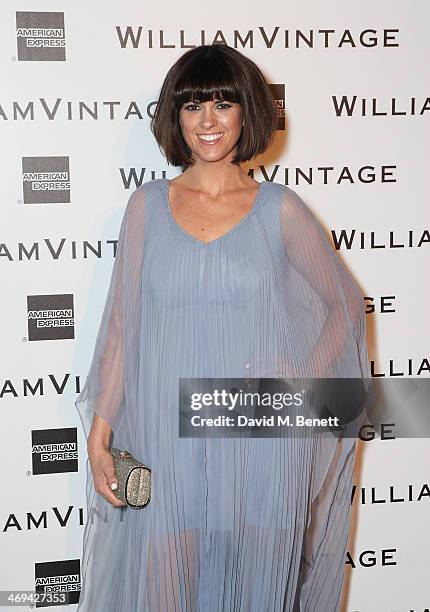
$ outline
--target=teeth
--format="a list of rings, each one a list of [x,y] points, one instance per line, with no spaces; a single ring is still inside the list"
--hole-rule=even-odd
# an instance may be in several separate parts
[[[222,134],[216,134],[210,135],[198,134],[198,137],[203,140],[208,141],[212,141],[216,140],[222,136]]]

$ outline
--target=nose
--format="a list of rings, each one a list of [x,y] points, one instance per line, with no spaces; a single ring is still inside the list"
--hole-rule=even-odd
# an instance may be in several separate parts
[[[201,126],[205,129],[209,129],[214,126],[217,122],[216,115],[210,105],[203,105],[203,111],[201,115],[201,121],[200,119]]]

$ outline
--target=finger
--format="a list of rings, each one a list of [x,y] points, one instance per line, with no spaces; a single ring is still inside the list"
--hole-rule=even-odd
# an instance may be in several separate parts
[[[104,477],[107,487],[108,494],[110,499],[114,499],[122,506],[126,505],[125,503],[118,499],[116,495],[112,492],[117,490],[118,486],[118,480],[117,480],[114,468],[113,464],[105,467],[103,473]]]
[[[108,502],[117,507],[123,506],[127,505],[116,496],[113,491],[107,483],[102,483],[100,487],[100,493],[106,498]]]
[[[106,482],[111,489],[115,491],[118,486],[118,482],[113,465],[109,465],[105,467],[103,471],[105,479]],[[114,485],[116,486],[111,486]]]
[[[117,490],[118,486],[118,480],[117,480],[112,460],[112,464],[104,467],[103,474],[106,485],[105,492],[106,498],[112,503],[116,506],[123,506],[128,505],[123,502],[115,495],[114,490]]]
[[[127,505],[119,499],[114,493],[110,485],[108,484],[106,475],[104,470],[102,470],[97,478],[95,483],[97,492],[101,494],[108,502],[117,507]]]

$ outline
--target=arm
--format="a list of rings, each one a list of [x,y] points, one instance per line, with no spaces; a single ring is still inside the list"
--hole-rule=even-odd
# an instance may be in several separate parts
[[[81,417],[87,440],[87,448],[92,466],[96,490],[101,491],[101,471],[108,478],[113,477],[112,462],[108,450],[110,443],[111,433],[118,434],[127,427],[127,409],[133,397],[126,383],[127,376],[138,366],[139,349],[138,345],[141,301],[140,292],[141,267],[143,256],[143,225],[144,207],[143,188],[133,192],[129,198],[121,224],[116,255],[113,266],[110,283],[98,332],[91,364],[85,384],[75,403]],[[104,467],[99,469],[102,461]]]
[[[84,425],[88,434],[89,418],[98,415],[115,431],[120,421],[125,415],[129,399],[126,381],[128,375],[137,364],[139,351],[138,336],[141,306],[141,270],[143,258],[144,200],[143,187],[133,192],[129,198],[121,224],[118,240],[117,251],[113,266],[109,288],[96,340],[92,361],[85,385],[77,401],[77,405],[84,415]],[[100,431],[100,421],[96,418],[93,423],[99,423],[93,430]]]
[[[352,334],[357,335],[363,324],[364,314],[363,295],[349,272],[330,244],[321,224],[313,213],[293,190],[286,188],[281,205],[280,220],[282,237],[289,263],[302,277],[302,294],[306,301],[313,302],[316,308],[317,316],[321,316],[322,308],[325,312],[324,323],[310,353],[307,357],[305,371],[306,376],[321,377],[337,374],[339,361],[347,347]]]
[[[312,212],[295,192],[287,188],[284,194],[280,214],[281,231],[289,265],[300,275],[296,286],[303,303],[313,305],[314,321],[310,324],[315,334],[309,351],[299,356],[299,372],[293,373],[299,377],[321,379],[311,386],[310,392],[320,416],[339,416],[344,424],[362,411],[368,380],[363,387],[362,379],[370,376],[367,354],[365,314],[362,293],[351,274],[331,246],[320,223]],[[342,377],[350,380],[341,381]]]

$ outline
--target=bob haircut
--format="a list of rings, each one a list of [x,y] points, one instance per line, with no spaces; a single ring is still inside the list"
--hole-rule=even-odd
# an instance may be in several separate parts
[[[183,104],[193,101],[205,102],[216,99],[240,104],[244,123],[237,145],[237,152],[231,163],[237,164],[250,160],[266,150],[273,139],[277,126],[277,112],[273,95],[261,71],[255,63],[233,48],[227,45],[217,43],[212,45],[201,45],[186,52],[172,65],[164,79],[150,127],[161,150],[169,163],[174,166],[186,167],[192,164],[191,151],[183,137],[179,119],[179,112]]]

